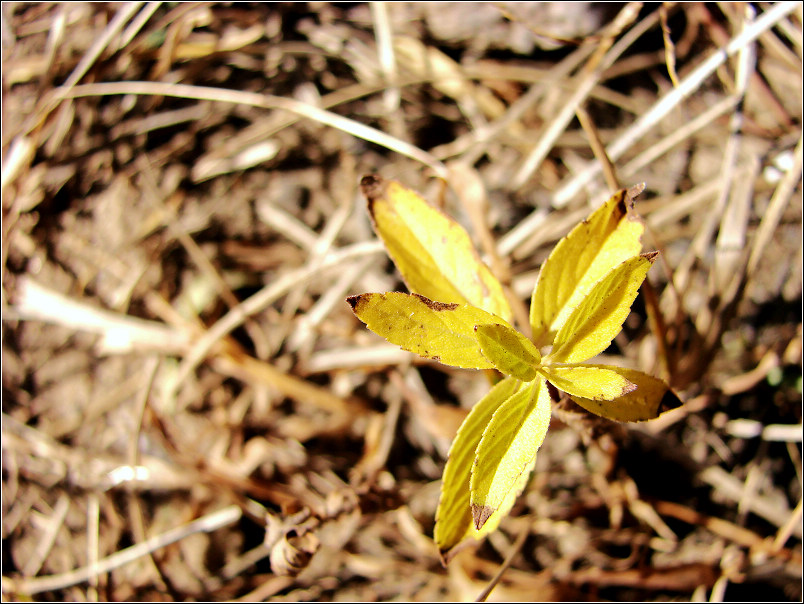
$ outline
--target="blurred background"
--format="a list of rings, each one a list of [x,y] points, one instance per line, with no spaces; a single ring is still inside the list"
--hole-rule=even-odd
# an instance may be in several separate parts
[[[2,591],[7,600],[475,600],[491,588],[489,600],[801,600],[802,283],[802,6],[798,2],[701,4],[495,3],[7,3],[2,4],[2,376]],[[616,189],[646,182],[635,209],[646,219],[645,249],[661,252],[622,332],[600,361],[647,371],[670,382],[685,405],[645,424],[619,425],[571,408],[557,409],[530,483],[496,534],[465,549],[445,568],[431,539],[441,471],[457,426],[490,386],[482,372],[445,367],[403,352],[367,330],[352,314],[346,295],[406,289],[371,228],[358,182],[368,172],[399,180],[465,225],[491,269],[526,307],[539,267],[557,241]]]

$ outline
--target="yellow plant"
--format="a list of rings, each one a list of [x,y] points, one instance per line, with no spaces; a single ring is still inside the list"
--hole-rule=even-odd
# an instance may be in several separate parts
[[[561,391],[586,410],[616,421],[642,421],[655,418],[672,404],[675,397],[663,381],[635,370],[584,362],[604,351],[619,332],[642,283],[658,252],[640,254],[643,224],[630,210],[633,202],[628,192],[622,189],[559,242],[542,267],[531,298],[530,317],[532,341],[510,326],[513,314],[502,287],[481,260],[463,227],[398,183],[371,174],[360,182],[375,229],[412,293],[367,293],[347,298],[356,316],[376,333],[404,349],[448,365],[476,369],[495,369],[507,376],[474,406],[454,438],[444,472],[435,528],[435,540],[444,559],[469,536],[478,539],[495,530],[525,486],[550,423],[551,407]]]

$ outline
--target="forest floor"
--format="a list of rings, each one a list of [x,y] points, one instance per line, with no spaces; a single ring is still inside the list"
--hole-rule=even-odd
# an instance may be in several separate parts
[[[802,600],[802,4],[700,4],[508,3],[131,3],[2,3],[2,206],[3,210],[2,589],[4,600],[72,600],[473,601],[490,588],[489,601],[578,600]],[[443,366],[402,351],[365,329],[344,298],[364,292],[406,291],[404,283],[373,232],[359,180],[372,172],[405,184],[463,224],[489,263],[525,306],[542,263],[558,240],[618,188],[645,182],[635,208],[647,223],[643,249],[661,252],[622,332],[603,356],[606,363],[635,367],[667,380],[685,405],[647,423],[617,424],[578,412],[555,414],[530,482],[499,529],[443,565],[432,537],[441,474],[456,427],[490,386],[484,372]]]

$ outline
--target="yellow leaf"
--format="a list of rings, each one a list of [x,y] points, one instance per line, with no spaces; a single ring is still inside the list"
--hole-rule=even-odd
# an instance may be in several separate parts
[[[573,363],[582,362],[598,354],[607,348],[611,341],[619,332],[642,283],[658,252],[652,252],[630,258],[612,270],[590,290],[583,300],[572,312],[555,337],[552,351],[546,359],[546,363]]]
[[[531,341],[514,329],[504,324],[486,324],[474,326],[475,331],[482,354],[487,359],[502,373],[513,376],[526,382],[530,381],[537,375],[536,367],[540,362],[540,354]]]
[[[560,330],[574,308],[578,306],[594,285],[615,267],[642,250],[640,239],[645,226],[628,209],[633,207],[633,196],[637,194],[622,189],[559,242],[543,265],[531,298],[530,319],[535,345],[539,347],[552,343],[551,336]]]
[[[494,527],[509,510],[504,507],[511,504],[525,486],[528,474],[534,465],[536,453],[544,440],[550,421],[551,401],[548,389],[543,380],[539,379],[528,383],[499,407],[486,428],[478,446],[471,476],[471,490],[470,495],[474,524],[480,530],[492,522]]]
[[[499,282],[480,259],[466,231],[456,222],[423,200],[418,194],[394,181],[386,181],[375,174],[362,178],[361,188],[368,201],[368,207],[375,229],[411,291],[442,302],[471,304],[511,322],[512,312]]]
[[[601,365],[586,365],[577,364],[562,366],[542,366],[539,372],[552,384],[557,388],[573,396],[584,397],[589,399],[610,401],[634,391],[638,387],[626,378],[618,368]]]
[[[346,298],[357,317],[374,332],[404,349],[445,364],[463,368],[490,369],[495,366],[482,355],[474,331],[474,325],[479,323],[498,322],[503,320],[470,305],[447,304],[430,300],[421,295],[391,292],[383,294],[369,293]]]
[[[488,423],[498,407],[511,397],[521,385],[519,381],[509,377],[496,384],[489,393],[475,405],[459,429],[450,449],[442,480],[441,494],[436,514],[434,539],[443,557],[447,560],[456,546],[469,537],[480,538],[489,531],[481,533],[474,528],[470,506],[470,475],[477,447]]]
[[[657,417],[664,412],[679,407],[682,403],[663,381],[649,375],[636,370],[607,366],[606,369],[617,372],[630,382],[636,385],[636,389],[622,396],[609,401],[600,401],[571,395],[572,400],[585,409],[599,416],[616,421],[629,422],[646,421]]]

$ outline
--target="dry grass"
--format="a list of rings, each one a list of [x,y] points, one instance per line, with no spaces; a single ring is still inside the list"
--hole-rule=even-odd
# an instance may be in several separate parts
[[[489,4],[3,4],[3,8],[3,594],[5,599],[114,600],[473,600],[503,568],[490,600],[801,600],[802,9],[799,3],[677,6]],[[609,357],[667,378],[687,404],[645,425],[619,426],[570,412],[557,413],[528,488],[499,531],[443,568],[431,539],[440,472],[455,427],[488,386],[482,374],[421,361],[383,343],[352,316],[346,295],[404,287],[371,230],[356,184],[371,171],[403,181],[465,223],[497,272],[525,303],[540,265],[556,241],[615,187],[646,181],[638,207],[650,226],[645,247],[663,252]]]

